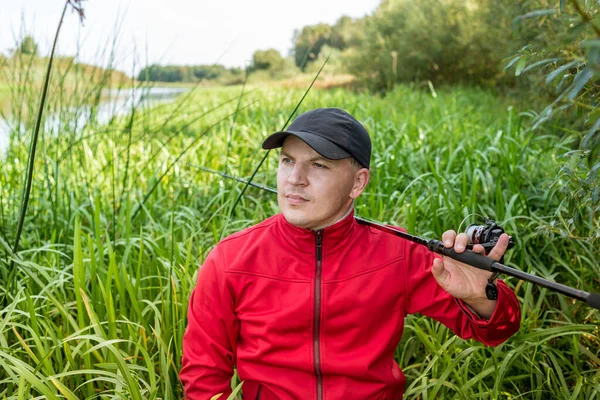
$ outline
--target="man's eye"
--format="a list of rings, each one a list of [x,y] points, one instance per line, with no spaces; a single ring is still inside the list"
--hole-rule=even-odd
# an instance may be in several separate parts
[[[324,165],[319,163],[315,163],[313,164],[316,168],[321,169],[325,169],[328,168]]]
[[[281,163],[290,163],[293,161],[289,158],[284,157],[284,158],[281,159]]]

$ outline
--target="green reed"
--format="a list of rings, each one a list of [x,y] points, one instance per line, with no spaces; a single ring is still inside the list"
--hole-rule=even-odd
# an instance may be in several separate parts
[[[12,250],[31,130],[14,135],[0,172],[2,217],[0,292],[8,297],[6,307],[0,311],[0,398],[88,398],[179,399],[183,393],[178,377],[188,301],[199,266],[211,247],[222,237],[278,212],[276,199],[269,193],[217,176],[192,167],[201,166],[247,179],[255,172],[254,183],[275,186],[276,154],[270,154],[256,170],[265,153],[258,150],[263,137],[283,127],[306,91],[246,86],[195,90],[172,103],[149,108],[132,102],[129,114],[101,125],[92,112],[82,125],[64,124],[56,135],[46,131],[34,167],[30,204],[18,253]],[[372,180],[356,206],[358,215],[407,228],[411,233],[438,238],[444,230],[464,228],[479,215],[494,217],[516,238],[517,246],[506,255],[506,264],[586,290],[598,291],[600,271],[598,243],[544,228],[561,225],[561,199],[552,186],[560,166],[556,158],[571,148],[573,138],[528,130],[529,118],[518,104],[512,105],[484,91],[464,87],[431,92],[403,86],[383,97],[340,90],[310,90],[297,112],[320,106],[341,106],[365,123],[373,139]],[[523,306],[522,328],[512,339],[494,349],[457,338],[446,327],[420,316],[410,316],[395,356],[408,377],[406,398],[585,398],[598,398],[600,355],[599,313],[552,292],[509,278]],[[51,96],[48,109],[67,123],[87,104],[78,96]],[[108,81],[82,79],[78,83],[81,93],[97,93],[96,109]],[[37,102],[36,92],[18,92],[24,109]],[[7,270],[14,261],[17,283],[6,293]],[[30,126],[28,112],[22,111],[23,125]],[[237,198],[240,202],[229,215]]]

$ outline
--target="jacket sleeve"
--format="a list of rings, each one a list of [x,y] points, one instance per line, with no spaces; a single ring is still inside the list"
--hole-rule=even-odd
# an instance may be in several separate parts
[[[482,319],[461,300],[455,298],[445,291],[437,282],[431,272],[434,257],[441,257],[422,246],[407,242],[405,256],[406,262],[405,269],[407,273],[406,281],[408,294],[405,311],[409,314],[420,313],[439,321],[452,330],[455,334],[464,339],[475,339],[489,346],[495,346],[503,342],[519,330],[521,317],[518,300],[512,290],[501,280],[497,280],[498,298],[496,307],[489,320]]]
[[[179,376],[184,386],[185,398],[191,400],[208,400],[220,393],[224,394],[219,398],[226,399],[231,392],[230,382],[232,378],[239,324],[234,311],[234,299],[228,286],[222,257],[218,245],[209,255],[200,269],[196,286],[192,293],[189,302],[188,315],[188,324],[183,339],[182,369]]]

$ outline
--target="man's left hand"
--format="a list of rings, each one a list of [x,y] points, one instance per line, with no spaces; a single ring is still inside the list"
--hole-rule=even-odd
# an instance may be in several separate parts
[[[439,285],[455,298],[461,299],[466,303],[482,318],[489,319],[495,309],[496,301],[487,299],[485,289],[492,272],[477,268],[444,256],[443,260],[437,257],[433,262],[432,273]],[[457,234],[452,229],[442,234],[442,242],[447,249],[453,247],[457,253],[463,253],[469,241],[468,236],[464,233]],[[497,261],[501,258],[507,249],[509,241],[509,236],[503,232],[496,245],[487,256]],[[478,244],[473,246],[473,251],[480,254],[485,254],[485,249]]]

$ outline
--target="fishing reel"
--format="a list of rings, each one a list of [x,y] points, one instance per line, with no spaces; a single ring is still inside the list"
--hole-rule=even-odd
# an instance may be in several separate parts
[[[486,254],[496,245],[502,233],[505,233],[504,229],[491,219],[487,219],[484,225],[471,224],[467,227],[466,232],[471,245],[479,244],[484,247]],[[515,244],[514,239],[510,236],[508,247],[507,249],[511,249]]]
[[[486,254],[496,245],[500,237],[505,230],[493,220],[488,218],[484,225],[480,225],[472,224],[467,227],[466,232],[471,245],[467,247],[472,247],[472,245],[479,244],[484,247]],[[498,291],[495,282],[499,272],[495,272],[489,279],[485,289],[487,298],[491,300],[497,300],[498,296]],[[514,239],[510,237],[507,249],[511,249],[514,245]]]

